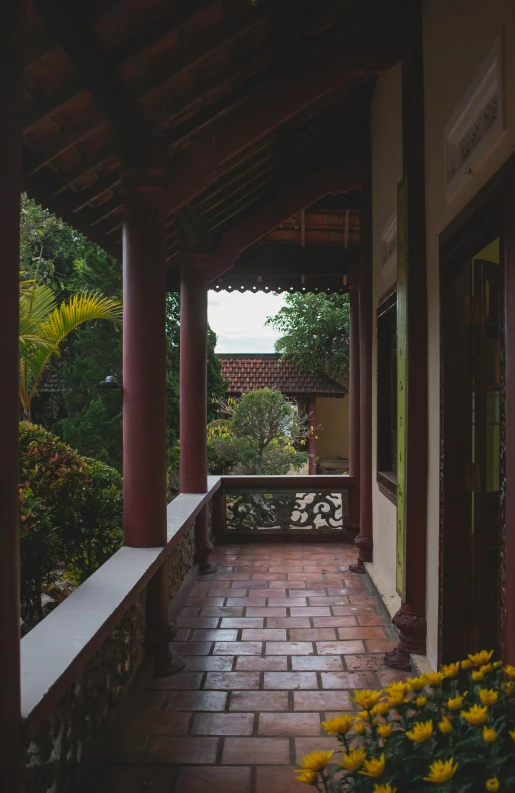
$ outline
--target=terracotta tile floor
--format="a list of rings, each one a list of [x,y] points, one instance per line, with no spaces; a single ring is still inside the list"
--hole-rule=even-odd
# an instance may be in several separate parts
[[[336,713],[354,709],[349,695],[354,687],[374,688],[400,676],[383,667],[382,656],[394,646],[377,602],[364,579],[345,570],[357,554],[350,545],[262,544],[218,547],[213,555],[219,572],[198,581],[179,615],[176,651],[186,662],[186,670],[176,676],[151,682],[144,691],[137,692],[137,707],[126,724],[100,783],[94,784],[95,793],[290,793],[306,789],[294,779],[292,767],[308,750],[335,746],[335,739],[322,735],[320,721]]]

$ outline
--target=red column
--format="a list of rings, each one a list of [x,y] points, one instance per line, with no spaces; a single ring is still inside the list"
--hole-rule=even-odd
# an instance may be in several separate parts
[[[358,563],[349,567],[354,573],[365,573],[364,563],[372,561],[373,540],[372,535],[372,205],[371,182],[371,159],[370,142],[368,134],[363,147],[363,176],[360,199],[360,267],[359,290],[359,438],[359,488],[360,530],[355,539],[355,543],[359,550]]]
[[[0,181],[0,247],[2,259],[0,297],[0,432],[1,441],[0,470],[0,494],[1,514],[0,539],[0,789],[14,793],[20,793],[22,786],[21,717],[20,693],[19,530],[18,463],[19,433],[18,361],[19,317],[19,265],[22,120],[22,0],[12,0],[3,11],[2,19],[0,88],[4,109],[4,114],[0,130],[0,152],[2,177]]]
[[[123,455],[124,477],[124,544],[133,547],[164,547],[167,541],[166,432],[166,289],[165,248],[166,231],[164,207],[164,176],[161,170],[146,169],[129,171],[124,176],[123,237]],[[184,661],[172,655],[168,644],[176,634],[174,626],[169,623],[169,601],[166,566],[161,566],[147,587],[147,620],[146,645],[155,656],[154,677],[168,676],[184,668]]]
[[[125,544],[134,547],[164,546],[166,542],[166,366],[165,299],[166,294],[164,193],[162,172],[149,170],[129,172],[124,179],[123,283],[124,322],[123,327],[123,366],[124,532]]]
[[[505,474],[506,478],[505,495],[505,569],[504,580],[505,584],[504,603],[505,607],[504,632],[504,659],[506,663],[515,664],[515,195],[513,193],[505,233],[505,392],[505,444]]]
[[[202,266],[202,256],[191,257],[182,265],[180,304],[181,317],[180,340],[180,490],[184,493],[205,493],[207,489],[207,287]],[[199,515],[195,523],[196,546],[196,560],[201,574],[213,572],[215,568],[209,561],[213,546],[209,538],[209,525],[207,505]]]
[[[428,425],[427,288],[425,206],[424,99],[422,13],[420,6],[415,5],[412,10],[412,47],[402,63],[403,131],[403,163],[407,181],[407,214],[409,271],[407,293],[408,372],[406,506],[405,599],[392,621],[401,634],[398,648],[385,656],[386,665],[396,669],[410,669],[410,654],[426,654],[426,545],[427,523]]]
[[[308,406],[309,430],[307,448],[309,456],[309,475],[316,475],[316,398],[312,397],[309,401]]]
[[[360,462],[360,375],[359,358],[360,352],[359,343],[359,294],[357,284],[352,282],[349,293],[350,314],[349,331],[349,475],[355,478],[359,484]],[[350,520],[351,528],[359,528],[359,498],[355,497],[351,500],[351,509]]]

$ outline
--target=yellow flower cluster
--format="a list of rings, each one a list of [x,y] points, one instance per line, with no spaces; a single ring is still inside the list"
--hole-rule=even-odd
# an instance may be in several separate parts
[[[326,771],[334,752],[317,751],[305,756],[296,772],[298,780],[313,786],[324,783],[326,789],[335,768],[345,775],[360,775],[374,780],[383,777],[391,782],[376,782],[372,793],[395,793],[396,765],[402,741],[407,738],[406,747],[400,751],[411,757],[428,757],[441,744],[442,736],[454,736],[449,746],[454,747],[454,756],[436,760],[420,769],[425,782],[441,786],[453,779],[460,766],[460,742],[464,734],[462,723],[469,725],[471,740],[482,743],[484,752],[489,744],[496,744],[495,757],[505,744],[499,737],[498,707],[509,697],[515,694],[515,667],[492,660],[493,651],[483,650],[468,656],[464,661],[442,665],[438,671],[391,682],[380,691],[368,689],[354,690],[351,698],[357,707],[357,712],[344,714],[321,723],[328,735],[337,736],[342,746],[341,762]],[[505,790],[497,777],[493,776],[479,783],[488,791]],[[462,691],[457,679],[463,670],[468,673],[470,691]],[[429,741],[427,749],[408,749],[409,743],[421,745]],[[515,728],[508,733],[515,744]],[[377,745],[384,752],[378,757]],[[491,774],[498,766],[489,766]],[[468,775],[465,766],[461,774]]]

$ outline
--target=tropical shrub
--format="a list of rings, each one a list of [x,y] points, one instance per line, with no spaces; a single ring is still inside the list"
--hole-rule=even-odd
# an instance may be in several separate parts
[[[213,474],[229,474],[237,464],[239,460],[238,455],[238,447],[237,440],[231,428],[231,422],[226,419],[215,419],[208,424],[207,433],[208,470]]]
[[[345,714],[322,723],[326,732],[337,737],[342,753],[335,765],[334,751],[315,751],[304,757],[296,773],[300,781],[331,793],[350,790],[359,793],[416,793],[433,790],[443,793],[475,793],[481,791],[515,791],[515,667],[492,661],[493,651],[482,651],[468,657],[465,661],[443,666],[440,671],[391,683],[381,691],[362,690],[354,692],[353,700],[361,710],[356,714]]]
[[[122,543],[122,479],[116,471],[97,461],[80,457],[77,452],[41,427],[25,422],[20,422],[20,508],[21,596],[22,618],[26,626],[31,626],[42,618],[41,594],[66,573],[75,583],[81,583],[111,555]]]
[[[281,392],[270,389],[261,389],[244,394],[239,401],[230,400],[224,407],[224,411],[229,417],[227,424],[228,434],[235,439],[234,446],[235,457],[243,473],[251,475],[279,475],[288,473],[292,469],[298,469],[308,461],[308,455],[295,447],[304,443],[309,431],[308,422],[300,416],[296,407]]]

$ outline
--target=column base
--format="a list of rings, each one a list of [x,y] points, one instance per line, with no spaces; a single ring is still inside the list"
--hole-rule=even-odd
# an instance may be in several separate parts
[[[147,647],[154,657],[153,678],[167,677],[182,671],[185,667],[185,661],[181,658],[173,654],[170,647],[172,641],[177,635],[177,627],[172,623],[168,623],[159,631],[150,636],[147,640]]]
[[[394,616],[392,622],[399,631],[399,642],[396,649],[385,655],[385,664],[390,668],[400,670],[409,671],[411,668],[410,656],[415,654],[423,656],[426,652],[426,635],[427,627],[425,615],[412,611],[403,603],[400,610]]]
[[[359,550],[359,554],[357,562],[349,566],[349,570],[354,573],[361,574],[365,574],[364,562],[372,562],[373,541],[372,537],[365,536],[359,533],[354,539],[354,543]]]

